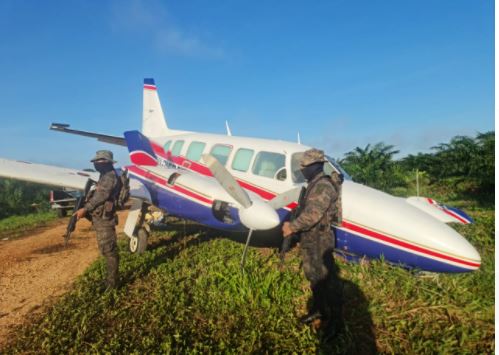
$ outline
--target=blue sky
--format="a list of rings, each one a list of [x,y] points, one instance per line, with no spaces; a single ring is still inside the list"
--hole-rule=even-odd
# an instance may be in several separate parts
[[[89,159],[97,149],[113,149],[121,164],[129,163],[125,149],[100,143],[87,138],[66,135],[48,130],[50,122],[66,122],[75,128],[117,135],[127,130],[140,128],[143,77],[155,77],[171,128],[223,133],[225,120],[229,121],[233,134],[295,141],[299,130],[303,143],[327,150],[332,156],[339,157],[356,147],[382,141],[396,146],[401,156],[422,151],[458,135],[470,135],[494,129],[494,1],[451,0],[413,1],[145,1],[132,0],[100,1],[43,1],[1,0],[0,5],[0,117],[1,126],[0,156],[78,168],[87,168]]]

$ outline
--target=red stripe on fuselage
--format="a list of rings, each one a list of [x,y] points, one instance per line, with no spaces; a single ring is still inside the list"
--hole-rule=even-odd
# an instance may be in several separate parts
[[[151,146],[155,154],[157,154],[161,156],[164,156],[165,154],[164,148],[162,146],[151,140],[149,140]]]
[[[132,172],[142,177],[149,179],[163,187],[167,189],[174,190],[195,199],[208,204],[212,204],[213,201],[192,191],[180,186],[176,185],[169,185],[166,179],[157,176],[151,173],[136,166],[132,166],[127,168]]]
[[[137,151],[129,153],[130,159],[133,164],[151,166],[155,166],[157,165],[157,161],[153,157],[146,153],[141,151]]]
[[[477,268],[482,264],[476,263],[466,261],[449,256],[427,249],[405,242],[398,239],[381,234],[367,229],[343,220],[342,227],[349,229],[352,231],[360,233],[379,240],[383,241],[425,254],[435,257],[458,263]]]
[[[156,91],[157,90],[156,86],[150,85],[144,85],[144,89]]]

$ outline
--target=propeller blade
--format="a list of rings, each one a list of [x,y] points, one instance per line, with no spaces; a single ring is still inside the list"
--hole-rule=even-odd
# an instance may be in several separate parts
[[[284,192],[274,197],[272,200],[268,201],[268,204],[276,210],[277,210],[286,206],[294,201],[298,201],[302,188],[303,187],[297,187],[290,190]]]
[[[235,199],[244,209],[248,208],[253,204],[249,197],[245,190],[240,187],[240,186],[234,178],[220,162],[210,154],[203,154],[202,157],[207,166],[210,170],[215,178],[231,197]]]

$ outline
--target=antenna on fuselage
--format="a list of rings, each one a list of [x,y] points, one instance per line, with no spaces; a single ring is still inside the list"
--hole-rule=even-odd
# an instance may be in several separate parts
[[[225,122],[227,133],[228,136],[232,136],[232,135],[227,119]]]
[[[298,130],[297,135],[297,143],[300,144],[301,144],[301,140],[300,133]]]

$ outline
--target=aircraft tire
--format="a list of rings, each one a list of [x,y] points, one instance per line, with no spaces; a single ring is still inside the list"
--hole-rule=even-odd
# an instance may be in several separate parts
[[[132,253],[134,253],[141,254],[145,252],[147,248],[147,242],[148,236],[149,234],[145,228],[140,228],[137,233],[137,235],[132,236],[130,239],[129,244],[129,248]]]

